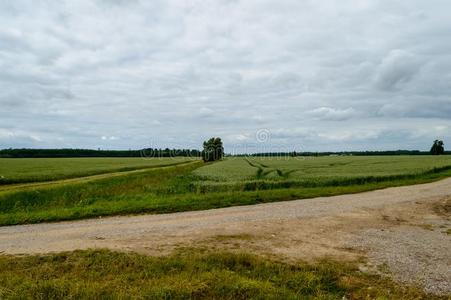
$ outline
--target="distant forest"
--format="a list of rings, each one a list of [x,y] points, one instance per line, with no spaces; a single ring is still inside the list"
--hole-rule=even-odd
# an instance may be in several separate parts
[[[82,149],[6,149],[0,150],[0,157],[5,158],[51,158],[74,157],[201,157],[201,151],[189,149],[160,149],[146,148],[148,149],[136,150],[104,150]]]
[[[0,157],[5,158],[51,158],[74,157],[201,157],[202,153],[200,150],[192,149],[158,149],[149,148],[140,150],[104,150],[82,149],[6,149],[0,150]],[[360,151],[338,152],[279,152],[265,153],[247,154],[233,155],[237,156],[272,157],[277,156],[331,156],[349,155],[360,156],[389,155],[430,155],[430,151],[406,150],[397,150],[395,151]],[[443,154],[451,154],[451,151],[447,151]]]
[[[240,156],[249,156],[262,157],[269,156],[267,157],[276,156],[363,156],[398,155],[431,155],[431,151],[407,150],[393,150],[389,151],[354,151],[332,152],[283,152],[265,153],[247,154],[237,155]],[[451,151],[446,151],[442,154],[451,154]]]

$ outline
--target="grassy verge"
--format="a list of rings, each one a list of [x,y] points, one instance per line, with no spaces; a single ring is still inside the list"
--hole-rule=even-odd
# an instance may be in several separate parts
[[[285,200],[299,199],[355,193],[394,186],[408,185],[429,182],[451,176],[451,170],[447,169],[396,178],[388,177],[386,181],[379,178],[375,180],[344,181],[339,184],[333,181],[311,186],[299,187],[292,187],[244,191],[204,192],[193,191],[196,179],[189,174],[203,162],[195,162],[191,164],[175,166],[150,170],[146,172],[115,177],[75,184],[66,184],[0,193],[0,225],[8,225],[78,219],[110,215],[148,213],[165,213],[208,209],[240,205],[247,205]]]
[[[439,297],[424,294],[421,290],[411,287],[401,286],[386,278],[359,272],[355,264],[334,262],[326,260],[313,264],[302,263],[288,264],[244,253],[218,252],[213,253],[190,249],[175,253],[166,257],[151,257],[130,253],[120,253],[103,250],[79,251],[41,256],[28,256],[22,257],[0,256],[0,299],[7,299],[440,299]]]

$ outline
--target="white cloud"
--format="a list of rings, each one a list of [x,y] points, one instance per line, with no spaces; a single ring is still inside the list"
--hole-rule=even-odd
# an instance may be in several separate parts
[[[245,142],[244,137],[253,138],[257,129],[266,128],[271,131],[274,142],[299,143],[308,140],[309,147],[330,150],[354,147],[391,148],[398,144],[413,148],[427,149],[438,133],[445,139],[451,139],[451,84],[451,61],[449,33],[451,22],[448,12],[451,6],[447,0],[437,0],[433,3],[417,0],[383,2],[374,0],[348,0],[332,3],[293,0],[281,1],[161,1],[66,0],[55,3],[24,0],[0,1],[0,126],[15,135],[0,134],[0,148],[17,147],[100,147],[131,148],[142,147],[148,140],[159,141],[157,147],[172,146],[176,140],[178,146],[199,147],[203,139],[211,135],[230,137],[229,143]],[[375,124],[383,129],[369,127],[365,124]],[[382,128],[385,123],[390,123],[390,129]],[[355,127],[361,127],[363,131],[355,132]],[[437,126],[446,128],[436,131]]]
[[[226,136],[225,141],[227,141],[233,143],[251,142],[252,142],[252,137],[248,134],[234,134]]]
[[[0,128],[0,145],[2,144],[6,144],[12,142],[16,142],[20,145],[28,144],[39,145],[39,142],[42,142],[43,140],[39,135],[33,132],[28,132],[20,130],[11,130]]]
[[[101,140],[105,141],[108,140],[112,141],[114,140],[118,140],[119,138],[115,136],[103,136],[102,135]]]
[[[322,120],[329,120],[338,121],[345,120],[357,115],[356,111],[351,107],[349,108],[343,109],[339,109],[328,107],[321,107],[317,108],[307,112],[307,114],[315,118]]]

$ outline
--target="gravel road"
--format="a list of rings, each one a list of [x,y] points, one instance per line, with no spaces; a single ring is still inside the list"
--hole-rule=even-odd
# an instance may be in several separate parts
[[[56,252],[90,248],[108,248],[116,250],[133,251],[155,255],[164,254],[179,246],[201,246],[240,249],[292,259],[315,259],[326,255],[342,259],[352,259],[365,254],[372,265],[387,265],[396,278],[402,281],[421,284],[427,291],[440,294],[451,294],[451,264],[449,252],[451,248],[449,201],[451,197],[451,178],[421,185],[398,187],[356,194],[246,206],[169,214],[110,217],[67,222],[0,227],[0,254],[30,254]],[[442,210],[436,210],[438,204]]]

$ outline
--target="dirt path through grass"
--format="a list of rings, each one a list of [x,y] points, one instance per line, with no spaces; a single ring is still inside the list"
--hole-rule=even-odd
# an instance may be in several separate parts
[[[448,253],[451,248],[451,177],[437,182],[412,186],[397,187],[357,194],[218,209],[170,214],[111,217],[69,222],[0,227],[0,254],[23,254],[55,252],[91,248],[109,248],[115,250],[134,251],[155,255],[165,254],[180,246],[199,246],[213,248],[239,249],[270,256],[282,257],[288,260],[312,260],[326,256],[351,260],[364,255],[370,260],[363,268],[392,273],[398,280],[423,285],[428,292],[451,294],[451,258]]]
[[[0,185],[0,193],[5,192],[30,188],[47,187],[51,187],[63,184],[78,183],[96,180],[121,176],[146,172],[153,169],[159,169],[171,167],[175,166],[179,166],[191,164],[198,161],[185,161],[171,164],[151,166],[137,169],[129,171],[120,171],[116,172],[104,173],[100,174],[67,179],[48,181],[28,183],[14,184]]]

